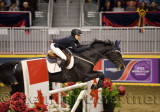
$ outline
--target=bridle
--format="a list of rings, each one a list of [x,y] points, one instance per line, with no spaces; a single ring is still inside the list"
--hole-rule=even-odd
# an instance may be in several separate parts
[[[113,62],[108,59],[108,57],[104,56],[110,53],[111,52],[120,52],[118,49],[110,50],[104,54],[104,55],[97,51],[93,49],[91,49],[91,50],[102,57],[102,58],[107,59],[111,62],[115,64],[119,61],[122,59],[120,59],[113,61]],[[75,57],[88,63],[94,65],[96,65],[96,63],[93,63],[93,62],[81,57],[80,57],[76,55],[72,55]]]
[[[108,57],[104,56],[110,53],[111,52],[121,52],[117,49],[114,49],[110,50],[104,54],[104,55],[93,49],[90,49],[99,55],[103,58],[106,59],[115,64],[122,59],[118,59],[114,61],[110,61]]]

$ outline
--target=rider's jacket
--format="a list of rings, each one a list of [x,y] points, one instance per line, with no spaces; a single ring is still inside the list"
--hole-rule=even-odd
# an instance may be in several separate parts
[[[74,37],[70,35],[70,36],[63,38],[57,39],[53,39],[53,43],[55,43],[54,46],[60,48],[61,50],[65,49],[69,47],[72,47],[75,53],[76,52],[82,52],[86,50],[86,47],[77,48],[75,45],[75,43],[78,47],[79,46],[81,45],[78,40],[74,39],[76,38]]]

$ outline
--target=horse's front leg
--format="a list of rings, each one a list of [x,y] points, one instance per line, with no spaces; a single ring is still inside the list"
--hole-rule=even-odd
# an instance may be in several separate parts
[[[91,87],[91,89],[97,89],[103,87],[104,76],[103,72],[97,71],[93,71],[88,74],[90,77],[89,76],[90,79],[88,80],[92,80],[96,78],[99,78],[99,80],[97,84],[93,84]],[[86,81],[88,81],[87,79]]]

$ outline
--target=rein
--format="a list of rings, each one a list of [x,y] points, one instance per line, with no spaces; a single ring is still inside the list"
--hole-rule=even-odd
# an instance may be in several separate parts
[[[83,58],[76,55],[72,55],[75,57],[86,62],[90,64],[95,65],[94,63],[88,60]]]
[[[94,65],[96,64],[88,60],[83,58],[76,55],[73,55],[73,56],[86,62],[90,64]],[[90,49],[93,51],[97,54],[101,56],[102,58],[106,59],[108,58],[97,51],[93,49]],[[108,53],[104,53],[107,54],[111,51],[106,52]]]
[[[104,55],[103,55],[97,51],[93,49],[90,49],[93,51],[101,56],[101,57],[106,59],[107,57]],[[107,54],[111,51],[106,52],[108,53],[104,53]]]
[[[110,61],[108,58],[109,57],[104,56],[107,54],[111,52],[112,52],[112,50],[110,50],[104,54],[104,55],[93,49],[91,49],[91,50],[102,57],[102,58],[107,59]],[[76,55],[72,55],[75,57],[88,63],[92,65],[95,65],[97,63],[94,63],[84,58],[80,57]],[[114,61],[113,62],[113,63],[117,63],[118,60]],[[115,52],[117,52],[117,50],[113,51]],[[120,59],[119,58],[119,60],[120,60]]]

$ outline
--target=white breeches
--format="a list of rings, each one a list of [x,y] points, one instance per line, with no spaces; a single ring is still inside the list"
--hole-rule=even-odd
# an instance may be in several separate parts
[[[54,53],[62,59],[66,60],[67,58],[63,52],[57,47],[54,46],[54,43],[51,43],[50,47],[52,52]]]

